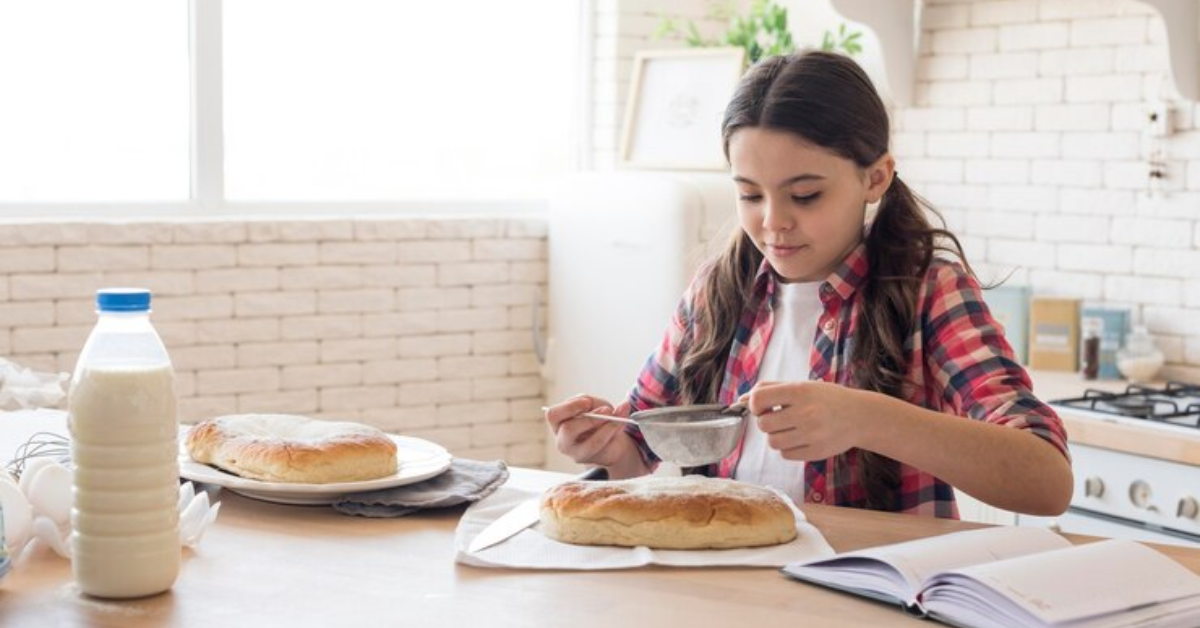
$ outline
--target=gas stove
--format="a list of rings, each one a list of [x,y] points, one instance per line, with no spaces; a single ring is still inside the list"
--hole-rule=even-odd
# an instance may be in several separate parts
[[[1088,389],[1082,397],[1053,401],[1052,405],[1059,409],[1068,408],[1083,410],[1100,415],[1095,418],[1109,418],[1153,429],[1182,429],[1200,435],[1200,386],[1176,382],[1170,382],[1160,388],[1131,384],[1122,394]]]
[[[1057,519],[1056,525],[1064,531],[1188,545],[1200,546],[1200,466],[1081,444],[1070,444],[1076,485],[1069,511]],[[1164,438],[1200,439],[1200,386],[1173,382],[1161,387],[1131,385],[1121,393],[1089,390],[1081,397],[1051,401],[1050,405],[1062,416],[1077,420],[1102,421],[1133,426],[1160,434]]]

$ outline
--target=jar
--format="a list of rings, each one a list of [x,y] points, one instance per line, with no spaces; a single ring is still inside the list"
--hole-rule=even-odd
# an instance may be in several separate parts
[[[1143,383],[1151,381],[1156,377],[1164,362],[1164,355],[1156,346],[1153,338],[1144,326],[1136,326],[1127,338],[1125,347],[1117,351],[1116,356],[1117,369],[1130,381],[1136,383]]]

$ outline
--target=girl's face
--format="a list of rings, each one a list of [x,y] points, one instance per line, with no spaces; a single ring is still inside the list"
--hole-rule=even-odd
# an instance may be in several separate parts
[[[737,130],[730,139],[729,151],[733,177],[739,190],[737,206],[741,225],[783,282],[808,282],[825,280],[862,239],[866,205],[879,201],[892,179],[895,161],[887,153],[867,169],[788,132],[750,127]]]

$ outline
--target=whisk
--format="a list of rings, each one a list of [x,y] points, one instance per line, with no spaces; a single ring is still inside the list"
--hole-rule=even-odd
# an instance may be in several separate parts
[[[49,432],[36,432],[28,440],[17,448],[14,458],[6,464],[6,468],[15,478],[19,480],[29,461],[38,458],[48,458],[70,467],[70,458],[69,439],[62,435]]]

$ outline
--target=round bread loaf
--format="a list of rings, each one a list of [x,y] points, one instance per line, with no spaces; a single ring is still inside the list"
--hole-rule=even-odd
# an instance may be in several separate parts
[[[208,464],[243,477],[272,482],[324,484],[375,479],[397,473],[397,447],[393,440],[376,428],[358,423],[322,421],[300,416],[273,414],[245,414],[224,416],[204,421],[194,426],[187,435],[186,446],[191,457],[198,462]]]
[[[720,549],[774,545],[788,542],[797,537],[795,516],[792,510],[777,493],[766,488],[726,479],[687,476],[683,477],[647,477],[630,480],[601,482],[575,481],[564,483],[548,491],[543,497],[540,515],[542,532],[550,538],[567,543],[589,545],[643,546],[664,549]]]

